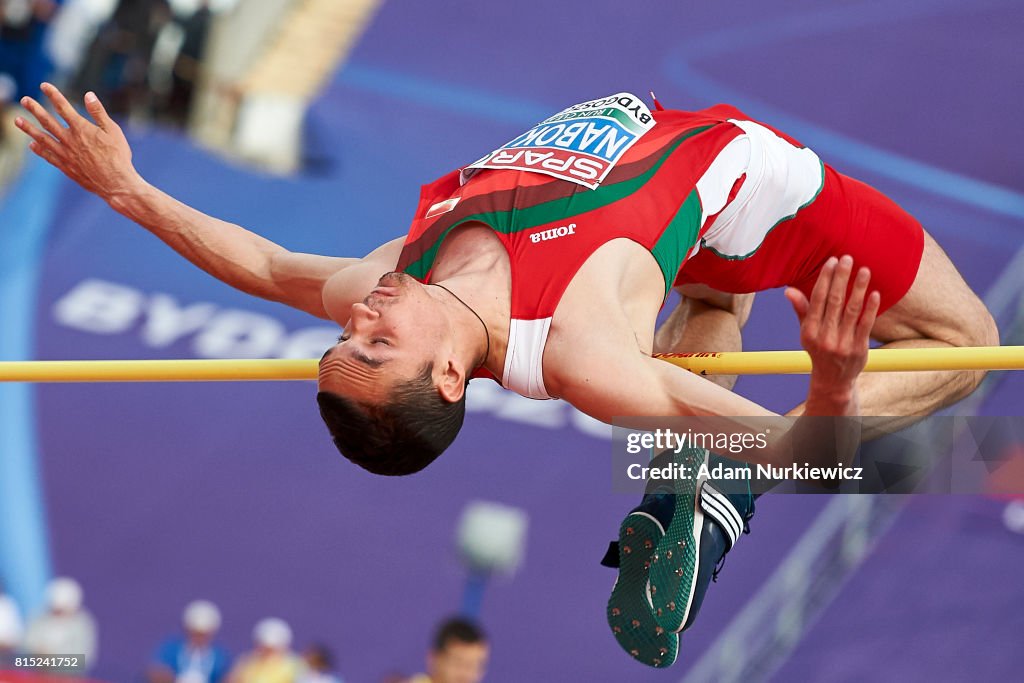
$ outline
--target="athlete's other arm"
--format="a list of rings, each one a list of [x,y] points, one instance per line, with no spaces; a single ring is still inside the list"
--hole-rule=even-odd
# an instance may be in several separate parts
[[[585,413],[603,421],[632,416],[707,416],[768,417],[776,414],[757,404],[688,372],[640,353],[622,353],[626,340],[610,343],[597,342],[584,350],[577,348],[557,360],[575,366],[575,381],[564,383],[563,397]],[[866,363],[870,331],[878,311],[879,297],[877,292],[867,293],[871,274],[864,267],[858,271],[848,299],[846,293],[853,266],[851,257],[832,259],[824,266],[809,300],[797,290],[789,289],[786,293],[800,321],[802,344],[812,358],[812,370],[808,392],[806,415],[853,416],[859,414],[855,382]]]
[[[150,231],[189,261],[220,280],[248,294],[276,301],[324,318],[329,317],[324,301],[327,280],[345,270],[367,271],[353,278],[354,272],[333,287],[335,298],[358,299],[374,285],[367,272],[374,271],[377,277],[395,267],[402,240],[391,241],[363,259],[330,257],[292,252],[275,243],[234,224],[211,217],[180,202],[146,182],[133,167],[131,149],[119,125],[110,118],[100,101],[90,92],[84,103],[95,124],[80,115],[57,88],[43,83],[42,90],[66,123],[66,127],[34,100],[26,97],[21,102],[39,122],[38,127],[19,117],[15,125],[32,138],[30,149],[89,191],[104,199],[113,209]]]

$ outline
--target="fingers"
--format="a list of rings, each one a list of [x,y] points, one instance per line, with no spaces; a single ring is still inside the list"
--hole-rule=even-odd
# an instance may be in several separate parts
[[[880,293],[877,291],[872,291],[868,297],[859,321],[854,332],[854,342],[857,348],[862,348],[868,345],[871,331],[877,318],[878,313],[880,306]]]
[[[55,145],[51,146],[34,141],[29,144],[29,149],[38,156],[42,158],[53,166],[63,171],[65,170],[64,166]]]
[[[30,97],[24,97],[21,101],[22,106],[32,114],[39,123],[42,128],[56,139],[63,142],[66,138],[67,134],[67,129],[56,119],[38,102]],[[25,132],[31,135],[28,129],[32,126],[22,120],[25,126],[19,125],[18,127]]]
[[[87,123],[78,113],[61,92],[54,85],[47,83],[43,83],[40,87],[42,91],[51,102],[58,113],[67,123],[69,128],[73,129]]]
[[[32,125],[22,117],[16,117],[14,125],[30,137],[34,141],[29,145],[36,145],[43,149],[48,150],[54,154],[58,154],[60,143],[52,137],[41,130]]]
[[[801,290],[791,287],[787,287],[784,293],[787,300],[789,300],[797,316],[799,321],[803,321],[807,313],[810,304],[808,299]]]
[[[861,317],[868,285],[870,281],[870,272],[868,268],[862,267],[858,271],[844,309],[839,327],[839,339],[850,339]]]
[[[816,332],[824,317],[824,314],[834,272],[838,261],[835,257],[831,257],[823,265],[811,293],[806,319],[807,324],[812,331]]]
[[[839,260],[835,267],[825,301],[824,324],[826,330],[833,331],[839,329],[844,312],[844,306],[846,302],[846,294],[853,263],[853,258],[845,254]]]
[[[872,330],[880,308],[880,294],[877,290],[869,292],[871,273],[868,268],[862,267],[858,269],[848,296],[847,291],[849,279],[853,266],[852,257],[845,256],[840,259],[830,284],[827,300],[828,308],[821,334],[822,338],[835,341],[838,347],[853,351],[867,348]]]
[[[798,290],[787,289],[786,294],[802,322],[802,336],[822,348],[843,349],[848,350],[866,348],[880,307],[880,293],[869,290],[871,276],[870,269],[863,267],[858,269],[851,285],[850,278],[853,272],[853,258],[847,255],[839,259],[831,258],[823,265],[809,301],[804,309],[805,298]]]
[[[100,128],[104,130],[109,130],[111,126],[115,125],[97,96],[91,91],[85,94],[85,100],[86,108],[90,115]]]

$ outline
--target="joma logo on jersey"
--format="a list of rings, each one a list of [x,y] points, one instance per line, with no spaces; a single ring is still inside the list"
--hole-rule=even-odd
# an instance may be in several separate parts
[[[525,170],[537,170],[568,179],[576,178],[586,181],[594,181],[600,178],[604,171],[610,164],[605,160],[587,155],[573,153],[569,151],[549,148],[543,151],[523,150],[497,150],[484,162],[491,168],[509,167]]]
[[[576,223],[570,223],[568,225],[536,232],[529,235],[531,242],[536,243],[575,234]]]

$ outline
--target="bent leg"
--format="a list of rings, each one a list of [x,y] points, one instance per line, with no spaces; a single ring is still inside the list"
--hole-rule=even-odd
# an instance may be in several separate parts
[[[852,255],[855,267],[866,266],[871,269],[871,287],[881,293],[882,310],[872,330],[872,337],[887,348],[987,346],[999,344],[998,333],[994,320],[978,297],[972,292],[943,250],[912,216],[877,189],[827,168],[825,188],[814,203],[800,212],[793,221],[813,235],[821,235],[828,244],[822,256]],[[981,382],[984,372],[925,371],[900,373],[863,373],[857,383],[861,414],[869,416],[906,417],[927,415],[967,396]],[[791,284],[807,294],[817,278],[817,272]],[[910,424],[916,420],[907,418],[888,425]]]
[[[905,296],[879,317],[872,331],[872,336],[883,344],[882,348],[901,348],[994,346],[999,344],[998,330],[993,318],[982,302],[968,286],[945,253],[930,235],[925,232],[925,244],[921,264],[912,286]],[[925,371],[897,373],[864,373],[857,384],[862,414],[883,416],[912,415],[926,415],[958,401],[970,394],[980,383],[985,373],[981,371]]]
[[[742,351],[741,331],[750,315],[754,294],[726,294],[702,285],[684,285],[676,288],[682,299],[680,303],[656,332],[654,339],[654,351],[660,353],[687,353],[711,351]],[[704,377],[730,390],[735,384],[737,376],[714,375]]]

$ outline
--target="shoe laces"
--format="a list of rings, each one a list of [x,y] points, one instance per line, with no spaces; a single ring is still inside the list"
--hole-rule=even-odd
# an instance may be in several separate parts
[[[724,567],[728,551],[722,555],[715,567],[712,574],[712,582],[717,582],[719,573],[721,572]]]
[[[743,534],[750,534],[751,532],[749,523],[755,513],[756,507],[756,499],[751,495],[748,511],[743,517]]]

